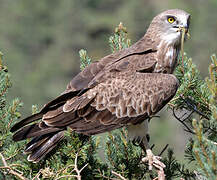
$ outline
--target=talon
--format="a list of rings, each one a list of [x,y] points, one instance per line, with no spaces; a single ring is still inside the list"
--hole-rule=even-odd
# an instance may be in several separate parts
[[[150,149],[148,149],[146,150],[147,156],[142,159],[143,162],[148,162],[149,168],[149,170],[152,170],[153,166],[157,169],[161,171],[163,171],[163,168],[167,167],[159,160],[163,159],[159,156],[154,156],[154,155]]]

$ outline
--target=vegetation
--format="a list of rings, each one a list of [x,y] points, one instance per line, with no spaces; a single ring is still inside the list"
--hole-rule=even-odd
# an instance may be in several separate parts
[[[0,76],[1,80],[0,89],[0,140],[0,179],[82,179],[112,179],[116,178],[123,179],[154,179],[157,175],[155,171],[149,172],[146,164],[141,163],[141,158],[145,156],[139,147],[135,146],[127,140],[127,131],[124,129],[114,131],[106,135],[106,140],[102,142],[101,137],[89,137],[81,135],[68,131],[65,138],[56,149],[52,151],[46,159],[37,164],[30,163],[26,159],[26,155],[22,154],[24,145],[27,141],[14,143],[11,138],[12,134],[9,132],[10,126],[20,117],[19,108],[23,105],[18,99],[14,99],[11,103],[7,99],[8,91],[11,87],[10,78],[7,68],[2,63],[2,55],[0,61]],[[204,80],[195,66],[187,56],[184,57],[184,66],[180,63],[175,73],[180,82],[180,87],[176,95],[169,105],[178,121],[180,121],[188,132],[193,134],[187,146],[185,154],[190,163],[194,164],[194,168],[190,169],[178,161],[172,149],[168,149],[167,153],[164,152],[166,148],[159,150],[159,154],[165,153],[163,161],[166,166],[165,171],[166,179],[170,180],[179,177],[186,179],[215,179],[217,174],[216,167],[216,157],[217,149],[216,145],[217,117],[216,99],[217,85],[217,59],[213,54],[209,71],[210,77]],[[112,51],[117,51],[123,48],[130,46],[130,42],[127,37],[126,29],[120,24],[113,35],[109,40]],[[92,61],[85,50],[80,50],[81,69]],[[181,110],[186,113],[181,116],[177,116],[177,110]],[[33,105],[33,113],[37,112],[37,107]],[[103,149],[104,155],[99,157],[99,153]]]

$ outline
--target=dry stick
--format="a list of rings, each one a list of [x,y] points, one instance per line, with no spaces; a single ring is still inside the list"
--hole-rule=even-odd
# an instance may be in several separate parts
[[[118,177],[122,180],[128,180],[125,178],[121,175],[114,171],[112,171],[112,174]]]
[[[0,72],[3,68],[2,59],[3,54],[0,52]]]
[[[190,38],[190,35],[188,31],[187,33],[187,31],[184,27],[180,27],[178,31],[180,31],[182,33],[181,40],[181,48],[182,62],[182,70],[184,75],[184,44],[185,34],[187,34],[187,37]]]
[[[77,179],[80,180],[81,180],[81,175],[80,174],[84,168],[88,165],[88,163],[85,165],[79,170],[77,166],[78,153],[76,153],[75,162],[74,167],[74,171],[76,171],[77,175]]]
[[[62,179],[63,178],[76,177],[78,180],[78,176],[76,175],[65,175],[61,176],[55,179],[56,180]]]
[[[108,177],[104,175],[103,174],[100,170],[99,168],[98,170],[99,174],[102,178],[110,180],[116,180],[116,179]]]
[[[35,178],[34,176],[32,180],[40,180],[39,176],[41,175],[41,169],[35,176]]]
[[[17,177],[22,180],[28,180],[28,179],[24,177],[20,174],[16,172],[9,166],[8,166],[6,161],[3,155],[2,154],[1,152],[0,155],[0,156],[2,160],[2,162],[4,166],[5,167],[1,167],[1,168],[6,169],[8,169],[8,173],[13,175]]]
[[[71,177],[75,177],[78,179],[76,180],[81,180],[81,173],[83,170],[88,164],[88,163],[85,165],[79,170],[77,164],[78,157],[78,153],[76,153],[75,161],[74,166],[74,168],[72,172],[74,171],[78,174],[76,175],[64,175],[57,178],[54,180],[58,180],[62,178]]]
[[[181,28],[180,31],[182,32],[181,41],[181,47],[182,61],[182,69],[184,75],[184,39],[186,30],[183,28]]]

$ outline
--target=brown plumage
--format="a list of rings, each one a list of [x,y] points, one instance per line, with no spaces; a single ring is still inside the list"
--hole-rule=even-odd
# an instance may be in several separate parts
[[[178,82],[175,76],[171,74],[175,67],[180,46],[180,32],[172,32],[171,28],[176,28],[182,24],[188,28],[189,24],[189,14],[181,10],[169,10],[160,14],[154,18],[145,36],[132,46],[128,48],[107,56],[98,61],[91,64],[71,80],[64,92],[58,97],[44,106],[39,113],[26,118],[14,125],[11,129],[12,132],[18,131],[13,136],[13,140],[17,141],[29,138],[33,138],[26,146],[25,152],[30,154],[28,160],[37,162],[41,159],[51,150],[52,150],[63,137],[63,133],[68,127],[77,132],[87,135],[92,135],[108,131],[125,126],[139,124],[162,109],[171,99],[175,94],[178,87]],[[177,22],[173,26],[167,21],[168,17],[175,17]],[[34,122],[40,119],[42,119],[38,122]]]

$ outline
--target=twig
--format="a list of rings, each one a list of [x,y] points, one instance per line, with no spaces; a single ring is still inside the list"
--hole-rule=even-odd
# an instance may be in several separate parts
[[[56,180],[62,179],[62,178],[75,177],[78,179],[78,176],[76,175],[65,175],[61,176],[55,179]]]
[[[180,97],[187,105],[187,106],[195,112],[197,113],[206,119],[209,120],[209,118],[204,114],[198,110],[195,104],[191,103],[192,100],[188,98],[184,99],[186,98],[182,95],[180,95]]]
[[[105,176],[100,170],[99,168],[98,170],[99,174],[103,179],[114,180],[118,180],[115,178],[113,178]]]
[[[55,179],[56,180],[58,180],[62,178],[69,177],[75,177],[79,180],[81,180],[81,173],[83,170],[88,164],[88,163],[85,165],[79,170],[77,164],[78,157],[78,153],[76,153],[75,161],[74,166],[73,172],[74,171],[78,174],[76,175],[67,175],[61,176]]]
[[[0,155],[0,156],[2,160],[2,162],[4,166],[5,167],[1,167],[1,168],[9,170],[8,171],[8,173],[13,175],[17,177],[22,180],[29,180],[20,174],[16,172],[9,166],[8,166],[6,161],[3,155],[2,154],[1,152]]]
[[[159,154],[158,156],[161,156],[165,151],[169,145],[170,144],[166,144],[166,145]]]
[[[128,180],[125,178],[121,175],[114,171],[112,171],[112,174],[118,177],[122,180]]]
[[[32,180],[40,180],[39,176],[41,175],[41,169],[35,176],[35,178],[34,176]]]
[[[197,113],[204,118],[208,120],[209,120],[208,116],[207,116],[203,113],[198,110],[194,102],[192,102],[192,100],[188,98],[184,99],[186,98],[182,95],[180,95],[180,97],[192,111],[191,112],[185,119],[181,120],[175,113],[175,107],[173,107],[173,114],[176,119],[184,125],[186,129],[183,129],[186,131],[190,133],[195,134],[184,122],[189,117],[195,112]],[[203,126],[205,130],[205,133],[210,130],[211,131],[215,133],[217,133],[217,131],[211,128],[212,127],[206,127],[204,124]],[[183,117],[185,115],[184,113]]]
[[[78,180],[81,180],[81,175],[80,174],[84,168],[88,165],[88,163],[85,165],[79,170],[77,166],[78,153],[76,153],[75,161],[74,166],[74,171],[76,171],[77,175],[78,176],[76,176]]]
[[[180,122],[184,125],[188,132],[193,133],[191,134],[196,134],[185,124],[184,120],[185,122],[186,118],[183,120],[180,119],[175,113],[175,108],[173,108],[173,111],[172,109],[174,117]],[[187,118],[188,118],[188,117],[187,116]]]

